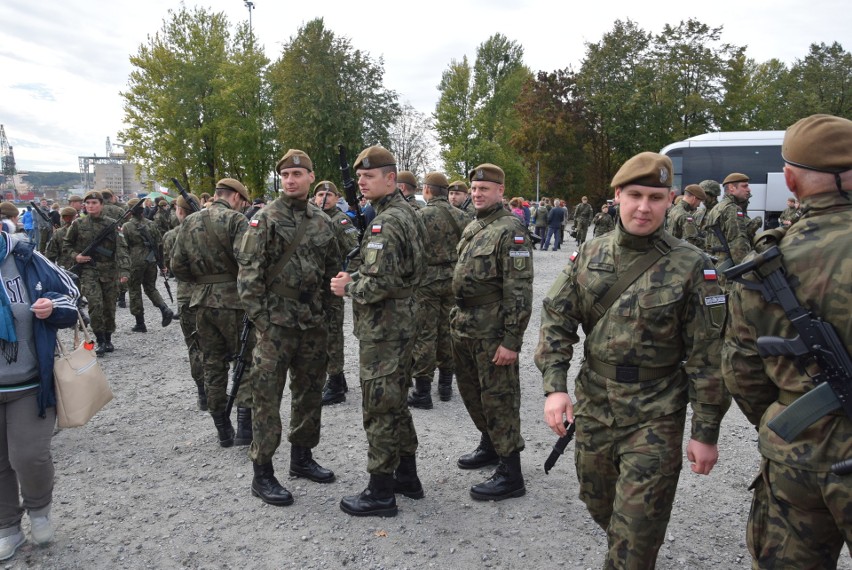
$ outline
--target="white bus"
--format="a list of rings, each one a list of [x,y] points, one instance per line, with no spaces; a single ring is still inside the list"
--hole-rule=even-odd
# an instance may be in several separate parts
[[[750,179],[751,197],[747,213],[751,217],[762,216],[765,228],[777,227],[780,214],[786,207],[786,199],[792,196],[785,184],[782,169],[781,147],[785,131],[754,131],[749,132],[720,132],[703,134],[666,146],[660,153],[671,157],[674,169],[674,184],[680,191],[687,185],[710,179],[720,182],[731,172],[745,173]]]

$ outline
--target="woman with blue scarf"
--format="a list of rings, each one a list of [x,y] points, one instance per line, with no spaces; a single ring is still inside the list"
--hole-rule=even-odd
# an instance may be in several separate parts
[[[50,448],[56,417],[53,369],[57,329],[74,326],[77,318],[76,301],[80,294],[68,275],[43,257],[25,237],[0,232],[0,358],[0,560],[9,559],[26,540],[20,525],[24,512],[29,514],[31,538],[35,544],[43,545],[52,541],[54,534],[50,513],[52,499],[54,471]]]

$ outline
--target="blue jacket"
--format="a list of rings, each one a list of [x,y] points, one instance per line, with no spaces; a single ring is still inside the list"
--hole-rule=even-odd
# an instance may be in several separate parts
[[[33,225],[32,210],[26,210],[21,217],[21,220],[24,230],[32,230],[34,229]]]
[[[77,301],[79,297],[79,291],[69,276],[34,249],[34,245],[26,240],[13,240],[3,231],[6,246],[5,250],[0,251],[3,259],[11,253],[14,257],[15,264],[26,285],[31,303],[42,297],[53,300],[54,310],[47,319],[34,318],[33,331],[38,363],[40,382],[37,398],[39,417],[45,417],[47,407],[56,406],[53,371],[57,329],[72,327],[77,321]]]
[[[548,212],[547,219],[548,223],[548,227],[555,228],[559,228],[564,224],[565,220],[565,210],[560,207],[554,207]]]

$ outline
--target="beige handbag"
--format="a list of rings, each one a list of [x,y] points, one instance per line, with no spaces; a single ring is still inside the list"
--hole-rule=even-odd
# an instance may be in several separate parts
[[[57,405],[57,423],[59,427],[79,427],[84,425],[114,397],[106,377],[98,361],[89,332],[78,312],[78,323],[79,327],[75,328],[74,341],[74,350],[68,354],[57,335],[57,354],[54,364],[55,389]],[[79,343],[78,329],[83,331],[83,341]]]

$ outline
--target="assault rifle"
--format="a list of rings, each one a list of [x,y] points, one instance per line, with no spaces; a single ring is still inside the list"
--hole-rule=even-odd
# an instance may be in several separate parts
[[[187,192],[176,178],[172,177],[171,180],[181,195],[188,204],[190,209],[193,213],[200,211],[200,209],[195,202],[190,199],[190,194]]]
[[[726,278],[734,280],[749,289],[759,291],[767,302],[781,306],[797,333],[793,339],[765,336],[757,338],[757,348],[761,357],[778,356],[793,358],[800,373],[806,375],[806,364],[815,363],[820,371],[811,377],[815,386],[796,400],[766,425],[789,444],[806,428],[829,413],[842,407],[847,417],[852,418],[852,359],[831,324],[814,315],[801,305],[785,275],[782,263],[782,255],[777,246],[773,246],[746,262],[724,271]],[[747,280],[741,277],[747,273],[753,273],[758,281]],[[851,467],[848,460],[837,464],[832,468]]]
[[[116,229],[134,213],[140,213],[143,207],[143,203],[141,200],[132,208],[127,210],[121,217],[105,228],[94,238],[92,242],[78,254],[85,256],[90,256],[94,253],[99,253],[107,257],[115,256],[116,252],[112,252],[101,247],[101,243],[108,238],[112,237],[116,233]],[[93,256],[90,261],[84,264],[78,263],[71,267],[70,271],[79,275],[84,265],[88,265],[94,267],[96,263]]]
[[[162,249],[156,242],[147,227],[140,225],[139,230],[144,242],[149,251],[149,256],[145,260],[150,262],[150,256],[154,257],[153,261],[155,262],[164,280],[164,284],[168,295],[171,302],[174,303],[174,298],[170,286],[163,258]]]
[[[550,454],[544,464],[545,473],[548,474],[564,451],[574,436],[575,430],[575,423],[570,423],[566,420],[563,425],[567,428],[567,432],[565,436],[560,437],[554,445]]]
[[[247,357],[246,353],[249,337],[252,327],[252,325],[245,313],[242,320],[242,327],[240,335],[240,348],[238,353],[234,358],[236,364],[234,369],[231,392],[228,395],[225,413],[225,417],[229,417],[231,413],[246,367]],[[248,358],[252,357],[249,353]]]
[[[39,215],[50,227],[54,227],[53,223],[49,216],[41,209],[41,207],[36,204],[35,201],[30,201],[30,203],[34,209]]]
[[[366,220],[360,207],[356,189],[356,184],[354,179],[351,174],[350,166],[347,160],[346,151],[344,145],[338,145],[339,159],[344,191],[344,195],[351,211],[355,213],[355,224],[359,231],[359,238],[363,236],[366,228]]]

